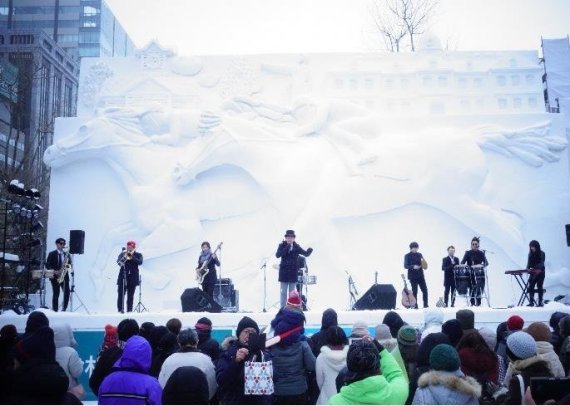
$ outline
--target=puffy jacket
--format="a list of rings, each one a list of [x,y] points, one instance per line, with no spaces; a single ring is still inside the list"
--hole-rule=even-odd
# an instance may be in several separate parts
[[[122,355],[113,367],[113,372],[104,379],[99,389],[98,398],[98,404],[123,404],[127,405],[136,404],[161,404],[162,389],[157,379],[147,374],[151,365],[151,348],[147,340],[139,336],[133,336],[127,340]]]
[[[211,331],[203,331],[197,330],[198,338],[199,339],[198,344],[198,349],[203,353],[209,356],[214,363],[216,362],[219,357],[220,353],[220,345],[216,340],[211,337]]]
[[[185,351],[172,354],[164,361],[158,378],[160,385],[164,388],[168,380],[174,371],[180,367],[189,366],[194,366],[201,370],[206,376],[209,389],[209,400],[215,395],[217,389],[216,374],[214,364],[209,356],[196,350],[197,351]]]
[[[328,400],[337,393],[335,381],[341,369],[346,366],[346,359],[349,346],[344,346],[343,350],[333,350],[327,346],[323,346],[316,360],[316,379],[320,392],[317,402],[317,404],[328,404]]]
[[[536,341],[537,349],[537,353],[547,362],[549,367],[552,372],[554,377],[560,378],[565,376],[564,369],[558,355],[554,351],[552,344],[548,342],[542,341]]]
[[[408,384],[401,369],[391,353],[384,349],[380,354],[380,362],[382,375],[375,375],[353,383],[343,386],[338,394],[329,399],[329,405],[363,404],[378,404],[403,405],[407,399],[409,391]]]
[[[465,375],[459,370],[454,372],[437,371],[433,370],[421,375],[418,381],[418,387],[415,393],[412,404],[422,404],[420,405],[433,404],[437,405],[454,404],[462,405],[470,404],[479,404],[478,398],[481,396],[481,386],[476,379]]]
[[[506,401],[505,399],[505,404],[522,405],[520,382],[515,375],[519,374],[522,376],[524,383],[523,394],[530,383],[530,379],[533,377],[553,377],[546,361],[539,356],[535,356],[524,360],[518,360],[510,363],[509,365],[513,373],[510,380],[505,380],[505,385],[509,388]]]
[[[273,359],[273,377],[275,389],[275,395],[280,396],[298,395],[307,392],[308,388],[307,379],[307,372],[314,371],[316,360],[307,342],[305,341],[299,341],[289,345],[277,345],[270,348],[270,352]]]
[[[63,369],[68,377],[69,381],[69,389],[78,385],[78,380],[83,370],[83,362],[74,347],[76,347],[77,343],[73,335],[70,325],[66,323],[53,326],[54,334],[54,340],[56,348],[56,360]]]
[[[433,309],[429,309],[424,311],[424,315],[425,325],[422,331],[421,338],[420,342],[424,340],[429,334],[434,333],[441,333],[444,319],[443,311],[438,308]]]

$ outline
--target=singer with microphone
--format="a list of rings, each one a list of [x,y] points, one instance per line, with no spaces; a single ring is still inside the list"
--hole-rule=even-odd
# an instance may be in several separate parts
[[[295,290],[298,277],[299,262],[298,258],[300,254],[306,257],[310,256],[314,249],[309,248],[305,251],[295,240],[296,236],[293,230],[287,230],[285,234],[284,239],[277,248],[276,257],[281,259],[279,267],[280,297],[280,303],[281,307],[285,306],[289,292]]]
[[[473,237],[471,241],[471,250],[466,251],[460,264],[467,264],[472,269],[472,285],[470,295],[470,301],[472,305],[481,306],[481,296],[484,291],[485,287],[484,268],[488,266],[488,262],[485,254],[485,250],[480,250],[480,241],[479,237]]]
[[[143,261],[143,256],[140,252],[136,252],[136,242],[131,240],[127,242],[127,247],[122,250],[117,259],[117,263],[120,267],[120,269],[117,280],[118,291],[117,308],[120,313],[124,313],[124,295],[127,294],[127,311],[132,313],[134,295],[136,288],[139,284],[139,265],[142,265]]]

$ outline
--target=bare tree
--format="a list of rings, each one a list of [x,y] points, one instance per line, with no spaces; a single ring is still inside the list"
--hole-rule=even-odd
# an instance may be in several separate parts
[[[374,0],[371,12],[375,26],[383,37],[387,48],[392,51],[399,52],[404,38],[409,37],[410,46],[413,53],[416,49],[415,41],[418,36],[424,33],[431,17],[433,16],[438,4],[438,0]]]

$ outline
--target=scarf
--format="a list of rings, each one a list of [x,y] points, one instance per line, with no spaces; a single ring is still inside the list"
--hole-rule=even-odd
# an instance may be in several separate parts
[[[212,254],[210,249],[207,250],[202,252],[199,257],[199,263],[202,264],[210,258]]]

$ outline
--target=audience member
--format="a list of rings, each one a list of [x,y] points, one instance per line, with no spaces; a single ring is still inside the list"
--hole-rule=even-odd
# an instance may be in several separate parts
[[[434,404],[438,405],[455,404],[461,405],[474,404],[479,404],[478,398],[481,396],[481,385],[473,378],[469,376],[465,376],[461,370],[461,365],[458,353],[451,345],[445,344],[437,344],[430,353],[430,363],[431,371],[421,375],[418,381],[418,388],[415,393],[412,404],[418,404],[427,405]]]
[[[375,339],[379,341],[379,343],[383,345],[384,348],[391,352],[397,347],[397,340],[392,335],[389,327],[385,324],[380,324],[376,326],[375,333]]]
[[[432,333],[425,337],[425,338],[420,344],[418,350],[416,366],[409,380],[410,390],[410,396],[413,400],[414,393],[416,392],[419,377],[430,370],[430,364],[429,360],[431,352],[438,344],[451,344],[448,336],[442,333]]]
[[[456,319],[460,322],[464,335],[472,331],[476,331],[475,328],[475,315],[473,311],[469,309],[461,309],[456,312]]]
[[[126,404],[131,405],[138,404],[142,405],[149,404],[161,405],[162,397],[162,389],[157,379],[148,374],[151,364],[152,353],[149,342],[142,337],[135,335],[126,341],[122,355],[116,362],[112,371],[102,382],[98,394],[98,404]]]
[[[346,366],[346,358],[348,350],[348,340],[343,329],[337,326],[330,326],[325,333],[325,345],[321,347],[320,352],[316,360],[316,379],[320,392],[319,396],[317,400],[317,404],[328,404],[328,399],[337,393],[335,382],[336,378],[341,370]]]
[[[198,349],[203,353],[209,356],[214,363],[216,362],[219,357],[220,351],[220,346],[218,342],[211,337],[212,327],[212,323],[210,319],[206,317],[202,317],[196,322],[195,327],[198,337]]]
[[[510,333],[522,330],[524,326],[524,322],[523,318],[517,315],[511,315],[507,320],[507,328],[509,332]]]
[[[167,405],[188,405],[192,404],[201,405],[208,404],[209,400],[209,388],[206,376],[202,370],[193,366],[183,366],[176,369],[170,376],[163,389],[162,396],[162,404]]]
[[[554,377],[559,378],[565,376],[565,372],[558,355],[554,351],[552,344],[550,342],[552,334],[549,328],[545,323],[539,322],[535,322],[530,324],[526,330],[527,333],[533,337],[536,342],[537,352],[542,358],[546,360]]]
[[[384,317],[382,324],[389,326],[392,337],[397,338],[398,332],[402,326],[406,324],[398,313],[394,311],[388,311]]]
[[[150,335],[152,330],[155,326],[155,324],[147,321],[148,322],[144,322],[140,325],[139,334],[139,335],[145,338],[150,344]]]
[[[560,347],[559,356],[561,362],[567,376],[570,376],[570,315],[561,319],[559,323],[560,337],[562,338],[562,342]]]
[[[324,334],[329,327],[338,325],[337,318],[337,312],[333,309],[329,308],[324,311],[322,315],[321,326],[320,330],[312,335],[309,339],[308,342],[315,357],[318,357],[321,348],[325,343],[326,339]]]
[[[215,367],[211,359],[208,355],[201,353],[198,349],[198,336],[195,330],[191,329],[185,329],[180,332],[178,336],[178,342],[180,346],[180,350],[167,358],[162,365],[158,379],[160,384],[164,388],[168,380],[174,371],[180,367],[191,366],[198,368],[204,373],[207,379],[209,390],[209,395],[208,399],[212,399],[216,393],[217,387]]]
[[[456,347],[456,346],[462,337],[463,331],[461,324],[457,319],[451,319],[442,324],[442,333],[446,334],[448,337],[452,346]]]
[[[424,325],[421,336],[420,343],[428,335],[432,333],[438,333],[442,331],[442,328],[444,317],[443,311],[439,308],[434,308],[424,309]]]
[[[105,350],[112,348],[117,346],[118,340],[118,328],[110,324],[107,324],[104,329],[104,336],[102,344],[99,351],[99,355]]]
[[[479,332],[476,331],[465,334],[458,344],[457,349],[461,363],[461,369],[463,373],[474,378],[484,386],[488,381],[498,385],[499,379],[499,363],[497,355],[494,351],[490,349],[485,341]]]
[[[34,311],[29,314],[27,319],[26,324],[24,335],[25,336],[33,333],[42,327],[49,327],[49,321],[47,317],[43,312],[39,311]]]
[[[166,326],[167,329],[172,333],[177,336],[181,330],[182,329],[182,325],[181,321],[177,318],[171,318],[171,319],[167,321]]]
[[[495,350],[497,343],[497,337],[496,333],[489,328],[485,327],[482,327],[478,330],[481,335],[485,341],[491,351],[496,354]],[[506,375],[507,364],[504,358],[497,354],[498,366],[498,384],[502,386],[504,381],[505,373]]]
[[[370,334],[368,325],[365,321],[361,320],[358,320],[354,322],[349,338],[348,336],[350,342],[351,339],[357,338],[355,339],[360,339],[365,336],[369,336]]]
[[[79,378],[83,371],[83,362],[75,348],[77,347],[77,343],[73,335],[70,325],[66,323],[62,324],[53,325],[54,341],[56,348],[56,360],[65,372],[69,380],[69,384],[68,388],[71,392],[81,400],[85,395],[83,387],[79,383]]]
[[[417,342],[417,330],[411,326],[405,325],[400,328],[397,336],[398,346],[393,353],[396,360],[402,369],[406,382],[411,377],[416,367],[417,353],[419,346]]]
[[[569,313],[561,312],[555,312],[550,316],[549,324],[552,330],[552,335],[551,342],[553,345],[554,351],[559,355],[561,345],[563,340],[560,334],[560,329],[559,324],[561,320],[565,317],[569,315]]]
[[[175,353],[179,350],[177,335],[169,331],[167,331],[165,335],[163,335],[158,344],[154,353],[149,373],[150,375],[158,378],[160,372],[163,364],[168,357]]]

